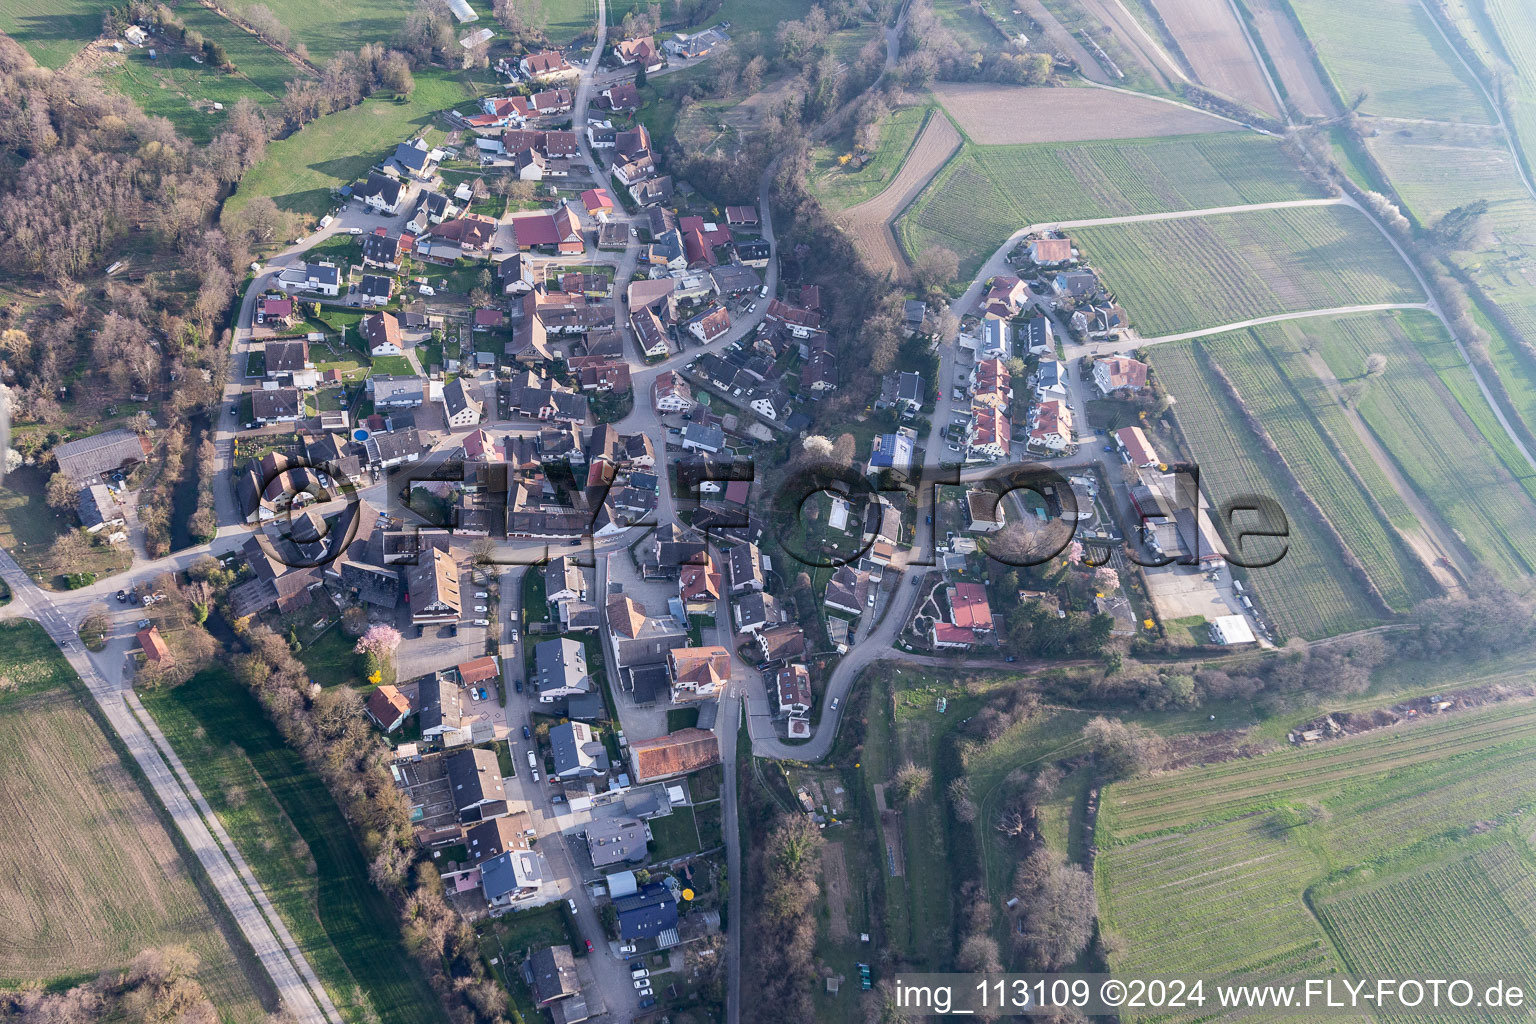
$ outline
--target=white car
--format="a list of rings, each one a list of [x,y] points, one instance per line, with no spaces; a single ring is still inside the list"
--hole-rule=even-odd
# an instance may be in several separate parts
[[[354,236],[360,236],[364,233],[362,228],[357,227],[348,228],[348,234]]]
[[[652,996],[654,991],[649,987],[645,987],[647,988],[641,989],[637,992],[637,996],[642,999]]]
[[[419,293],[424,296],[435,297],[435,288],[424,284],[419,286]]]
[[[578,913],[577,905],[573,899],[568,899],[567,901],[571,911],[573,915]]]
[[[624,953],[633,954],[636,950],[635,944],[631,943],[632,944],[622,945],[619,948],[620,952]]]
[[[480,613],[485,613],[488,609],[486,605],[481,604],[474,606],[474,611]]]
[[[642,966],[637,965],[632,971],[632,977],[637,980],[649,977],[649,971]],[[643,987],[638,984],[635,987]]]
[[[832,711],[837,711],[839,707],[840,703],[840,698],[833,698],[830,706]]]
[[[535,751],[530,750],[527,754],[527,758],[530,769],[536,768],[537,763]]]
[[[638,990],[649,990],[651,986],[648,980],[640,979],[642,980],[635,980],[633,983],[634,988]]]
[[[476,591],[473,596],[477,598],[483,599],[488,597],[488,592],[484,591]]]

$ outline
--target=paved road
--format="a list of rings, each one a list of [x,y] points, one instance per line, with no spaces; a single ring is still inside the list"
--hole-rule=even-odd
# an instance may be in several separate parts
[[[0,575],[11,588],[14,602],[24,605],[57,643],[132,756],[203,868],[278,991],[284,1009],[303,1024],[341,1024],[342,1018],[318,982],[314,972],[208,807],[207,803],[123,679],[120,669],[108,671],[118,679],[112,683],[77,640],[77,618],[66,615],[49,594],[41,590],[4,550],[0,548]],[[120,658],[121,648],[110,652]]]
[[[1296,312],[1265,316],[1212,327],[1156,337],[1137,337],[1129,347],[1135,348],[1208,336],[1278,322],[1302,319],[1394,310],[1408,310],[1431,311],[1429,303],[1379,303],[1377,304],[1354,305]],[[1124,343],[1108,341],[1093,343],[1085,347],[1094,353],[1124,351],[1128,346]]]

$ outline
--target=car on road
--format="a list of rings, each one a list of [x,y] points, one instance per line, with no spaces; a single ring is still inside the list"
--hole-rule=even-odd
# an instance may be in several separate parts
[[[362,228],[356,227],[348,228],[348,234],[354,236],[359,236],[364,233]]]
[[[488,597],[488,592],[484,591],[476,591],[473,596],[477,598],[483,599]]]
[[[1102,451],[1106,453],[1113,453],[1115,450],[1114,446],[1110,445],[1102,446]]]
[[[523,682],[520,678],[514,682],[516,693],[523,693]]]
[[[567,900],[570,909],[573,915],[577,913],[578,909],[576,902],[572,898]]]
[[[915,587],[919,585],[920,581],[920,577],[913,576],[911,580],[911,585]]]
[[[478,604],[480,605],[475,605],[473,610],[476,612],[483,613],[488,610],[487,606],[483,604]]]
[[[523,739],[531,739],[531,734],[529,726],[525,724],[522,728]]]
[[[124,603],[129,599],[125,590],[120,589],[116,594],[116,598],[119,602]]]
[[[840,698],[834,697],[831,703],[831,710],[835,711],[838,710],[840,703]]]
[[[1017,661],[1017,657],[1013,655],[1009,655],[1004,658],[1006,663],[1013,663]]]
[[[925,517],[925,523],[931,525],[933,521],[933,516],[930,514]]]

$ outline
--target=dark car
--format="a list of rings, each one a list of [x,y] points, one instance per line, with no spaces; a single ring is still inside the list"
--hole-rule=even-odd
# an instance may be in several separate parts
[[[925,524],[932,524],[933,518],[931,514],[925,517]]]
[[[1004,660],[1008,663],[1013,663],[1017,661],[1017,657],[1012,655],[1007,655]]]
[[[529,726],[525,724],[522,727],[522,734],[525,739],[529,739],[531,736]]]
[[[638,1005],[640,1009],[645,1009],[655,1005],[656,1001],[653,996],[648,996],[642,999],[641,999]]]
[[[521,679],[515,680],[515,689],[517,693],[523,693],[523,683]]]
[[[1103,446],[1102,451],[1106,453],[1113,453],[1115,450],[1114,446],[1110,445],[1105,445],[1107,446]]]
[[[914,576],[911,580],[911,585],[915,587],[919,585],[920,581],[919,577]]]
[[[120,589],[116,594],[116,599],[120,602],[125,602],[129,599],[125,590]]]

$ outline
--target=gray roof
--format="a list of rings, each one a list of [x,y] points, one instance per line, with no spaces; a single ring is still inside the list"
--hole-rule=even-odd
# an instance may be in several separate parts
[[[718,450],[724,447],[724,433],[721,427],[713,424],[705,425],[690,423],[685,429],[683,437],[685,442],[689,442],[711,450]]]
[[[104,484],[94,484],[80,490],[78,512],[82,525],[89,528],[99,526],[109,521],[123,518],[117,509],[109,489]]]
[[[552,727],[548,733],[556,774],[563,777],[580,776],[594,776],[606,774],[608,769],[608,761],[605,748],[584,722],[565,722]]]
[[[593,820],[586,826],[586,836],[588,848],[594,867],[600,868],[615,864],[640,861],[646,856],[647,850],[646,826],[636,818],[607,818]]]
[[[590,688],[592,684],[588,672],[584,646],[578,642],[565,637],[540,642],[535,648],[535,685],[539,692],[565,688],[585,690]]]
[[[99,479],[102,475],[144,460],[144,450],[139,436],[130,430],[118,429],[58,445],[53,451],[61,472],[79,486],[84,486]]]
[[[306,277],[317,281],[322,284],[335,284],[339,283],[338,268],[332,263],[305,263],[305,270]]]
[[[417,703],[420,710],[420,726],[424,732],[446,725],[451,728],[458,728],[461,717],[461,707],[462,691],[458,685],[451,683],[444,684],[438,675],[434,674],[422,679],[419,685]]]
[[[303,400],[298,388],[263,389],[251,393],[253,414],[257,421],[299,417],[303,412]]]
[[[367,379],[376,404],[419,404],[425,400],[426,390],[426,382],[423,378],[412,375],[373,375]]]
[[[570,946],[563,945],[550,947],[533,953],[529,958],[528,967],[532,980],[533,995],[539,1005],[579,993],[580,987]]]
[[[464,809],[483,802],[506,801],[506,793],[497,758],[494,751],[478,748],[456,752],[447,756],[447,771],[454,805],[456,809]]]

